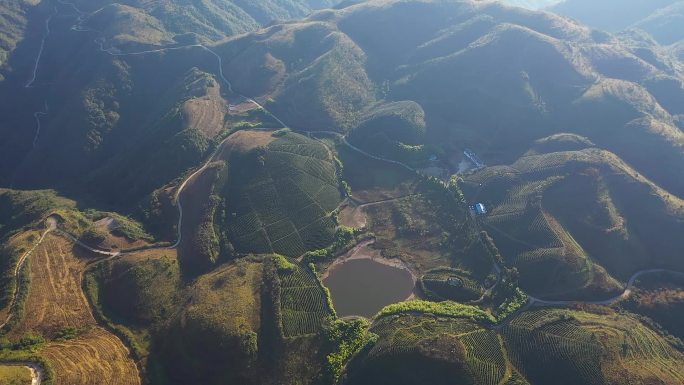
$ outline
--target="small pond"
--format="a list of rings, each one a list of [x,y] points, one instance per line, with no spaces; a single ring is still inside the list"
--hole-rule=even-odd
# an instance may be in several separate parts
[[[323,282],[329,289],[336,312],[340,316],[356,315],[370,317],[374,315],[385,306],[393,303],[400,302],[408,298],[414,290],[414,281],[410,272],[405,269],[381,263],[371,259],[351,259],[331,268]]]

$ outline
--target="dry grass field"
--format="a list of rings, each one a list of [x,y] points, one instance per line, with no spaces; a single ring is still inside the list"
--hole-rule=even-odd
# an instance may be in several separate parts
[[[101,327],[96,327],[73,339],[65,341],[48,343],[41,352],[53,367],[56,385],[87,385],[98,384],[121,385],[136,385],[141,383],[135,363],[130,359],[128,350],[118,338]]]
[[[89,304],[81,288],[82,275],[88,260],[73,255],[73,242],[50,233],[30,257],[30,286],[25,305],[24,319],[10,334],[20,337],[28,332],[36,332],[48,338],[53,336],[61,330],[68,328],[78,328],[91,327],[96,324],[90,310]]]
[[[244,130],[234,133],[225,143],[220,158],[227,159],[232,151],[246,152],[254,148],[261,146],[266,146],[276,139],[270,131],[263,131]]]
[[[32,382],[31,372],[28,368],[20,366],[8,365],[0,365],[0,385],[30,385]]]
[[[48,340],[40,352],[50,363],[54,370],[56,384],[82,385],[99,384],[140,384],[140,379],[136,365],[129,355],[129,351],[119,338],[97,325],[86,297],[81,285],[84,271],[91,256],[78,253],[83,251],[74,248],[72,242],[54,234],[49,234],[30,257],[30,285],[24,308],[23,320],[9,334],[9,338],[19,338],[29,333],[36,333],[44,336]],[[61,335],[68,331],[75,335],[72,339],[55,340]]]
[[[198,130],[208,137],[212,138],[222,131],[224,126],[224,119],[227,112],[227,108],[225,100],[220,96],[220,86],[212,80],[212,84],[206,88],[206,94],[201,96],[192,98],[184,102],[182,106],[182,110],[186,128]]]

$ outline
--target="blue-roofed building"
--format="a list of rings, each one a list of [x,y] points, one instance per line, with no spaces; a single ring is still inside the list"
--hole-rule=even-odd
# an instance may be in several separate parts
[[[478,203],[476,204],[475,205],[475,210],[478,215],[483,215],[487,214],[487,210],[483,203]]]

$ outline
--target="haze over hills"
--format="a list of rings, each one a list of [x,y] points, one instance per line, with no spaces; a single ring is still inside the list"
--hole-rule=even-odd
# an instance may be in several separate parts
[[[0,370],[11,361],[42,369],[45,383],[258,384],[446,384],[507,385],[595,384],[676,385],[684,382],[684,346],[681,325],[684,259],[684,67],[677,19],[681,2],[590,3],[569,0],[541,12],[491,1],[447,0],[296,1],[41,1],[3,4],[0,99],[0,147],[0,331],[9,341],[0,343]],[[599,6],[624,11],[610,20],[598,18]],[[550,3],[517,2],[529,8],[545,8]],[[374,268],[354,268],[360,259]]]
[[[550,8],[554,12],[572,17],[585,23],[590,26],[608,31],[615,32],[637,24],[667,7],[680,2],[676,0],[636,0],[620,1],[610,0],[595,2],[584,0],[566,0]]]

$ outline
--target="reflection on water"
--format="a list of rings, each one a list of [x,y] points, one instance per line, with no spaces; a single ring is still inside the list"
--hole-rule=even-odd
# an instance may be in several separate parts
[[[334,267],[329,273],[328,277],[324,280],[324,284],[329,288],[334,306],[339,316],[357,315],[369,317],[373,316],[382,308],[387,305],[405,300],[410,296],[414,288],[414,282],[411,275],[407,270],[383,264],[370,259],[352,259]]]

